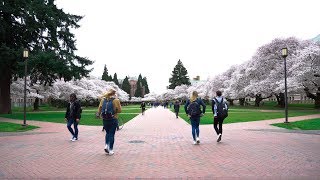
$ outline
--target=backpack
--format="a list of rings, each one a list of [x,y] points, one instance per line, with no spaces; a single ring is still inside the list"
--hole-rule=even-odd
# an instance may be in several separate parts
[[[190,115],[191,117],[200,116],[201,112],[200,106],[198,102],[197,101],[199,100],[196,100],[192,102],[188,105],[187,109],[188,113],[188,115]]]
[[[224,118],[228,117],[228,107],[227,105],[223,98],[222,99],[220,103],[216,98],[214,98],[217,108],[217,116],[223,119],[226,119]],[[227,106],[227,108],[225,107]]]
[[[113,118],[115,113],[114,114],[113,101],[114,99],[112,98],[110,99],[104,99],[104,101],[102,105],[102,118],[105,119],[111,119]]]

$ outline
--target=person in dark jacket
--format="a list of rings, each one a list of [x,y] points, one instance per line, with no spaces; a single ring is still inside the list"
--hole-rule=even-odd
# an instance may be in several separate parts
[[[140,107],[142,111],[142,114],[143,116],[146,109],[146,105],[144,101],[143,100]]]
[[[180,102],[177,100],[174,105],[174,109],[176,116],[177,119],[178,117],[178,115],[180,107]]]
[[[78,127],[79,121],[81,117],[81,106],[79,102],[77,101],[76,94],[72,93],[70,96],[70,100],[67,106],[66,112],[65,115],[65,120],[67,123],[67,127],[70,132],[72,135],[71,141],[75,141],[78,140]],[[74,131],[71,126],[73,123],[74,127]]]
[[[192,128],[193,144],[200,144],[199,133],[200,133],[199,126],[200,121],[200,117],[204,115],[206,108],[206,106],[203,101],[199,98],[198,99],[198,95],[197,91],[193,91],[193,92],[189,100],[188,99],[184,107],[186,113],[190,119]],[[193,115],[192,108],[196,103],[197,105],[195,106],[198,106],[196,110],[200,112],[195,115]],[[200,106],[202,106],[202,112],[200,107]]]
[[[214,116],[214,120],[213,125],[215,130],[217,134],[217,142],[220,142],[222,138],[222,127],[224,119],[224,117],[221,117],[218,112],[217,105],[217,103],[221,103],[226,101],[225,100],[222,96],[222,92],[220,91],[216,91],[216,97],[212,99],[212,111]],[[228,107],[226,103],[224,104],[226,109],[228,109]],[[218,127],[219,124],[219,129]],[[219,102],[216,102],[217,101]]]

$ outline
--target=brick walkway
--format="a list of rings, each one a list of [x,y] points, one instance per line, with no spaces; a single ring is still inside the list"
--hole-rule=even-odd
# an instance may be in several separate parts
[[[283,119],[243,123],[228,124],[224,125],[224,135],[221,143],[216,143],[216,136],[213,132],[212,124],[200,126],[200,145],[192,145],[191,128],[188,124],[180,119],[176,119],[174,114],[166,109],[158,108],[147,110],[145,116],[138,115],[134,120],[127,123],[122,130],[116,133],[115,150],[114,156],[107,156],[103,150],[104,144],[104,134],[99,127],[80,125],[79,142],[69,142],[70,136],[65,125],[60,124],[32,121],[27,121],[30,124],[43,127],[28,133],[14,134],[0,133],[0,179],[11,178],[22,178],[26,179],[37,178],[163,178],[205,178],[210,179],[219,177],[227,178],[258,179],[262,178],[271,179],[320,179],[320,133],[290,133],[286,130],[282,130],[267,124],[277,122],[283,122]],[[289,121],[320,117],[320,115],[312,115],[310,116],[289,118]],[[1,117],[0,121],[12,121]]]

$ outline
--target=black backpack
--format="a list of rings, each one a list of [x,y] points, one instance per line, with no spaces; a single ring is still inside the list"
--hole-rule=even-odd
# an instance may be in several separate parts
[[[189,115],[193,117],[198,116],[200,116],[201,112],[200,105],[197,101],[199,100],[196,100],[192,102],[191,101],[187,108],[188,114]]]
[[[226,109],[226,105],[227,105],[226,103],[223,99],[223,97],[220,103],[216,98],[215,99],[214,97],[217,108],[217,115],[219,118],[226,119],[224,118],[228,117],[228,105]]]

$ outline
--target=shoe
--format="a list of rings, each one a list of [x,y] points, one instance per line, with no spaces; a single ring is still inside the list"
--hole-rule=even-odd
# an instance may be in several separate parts
[[[109,147],[106,143],[104,150],[106,153],[109,153]]]
[[[109,153],[110,156],[114,154],[114,151],[112,150],[110,150]]]
[[[220,143],[221,139],[222,134],[219,134],[217,140],[218,143],[219,141]]]
[[[74,137],[73,137],[69,140],[72,141],[73,141]]]
[[[198,136],[196,139],[196,143],[199,144],[200,144],[200,140]]]
[[[195,141],[193,141],[193,144],[196,145],[198,143]]]
[[[74,137],[70,140],[73,142],[79,139]]]

